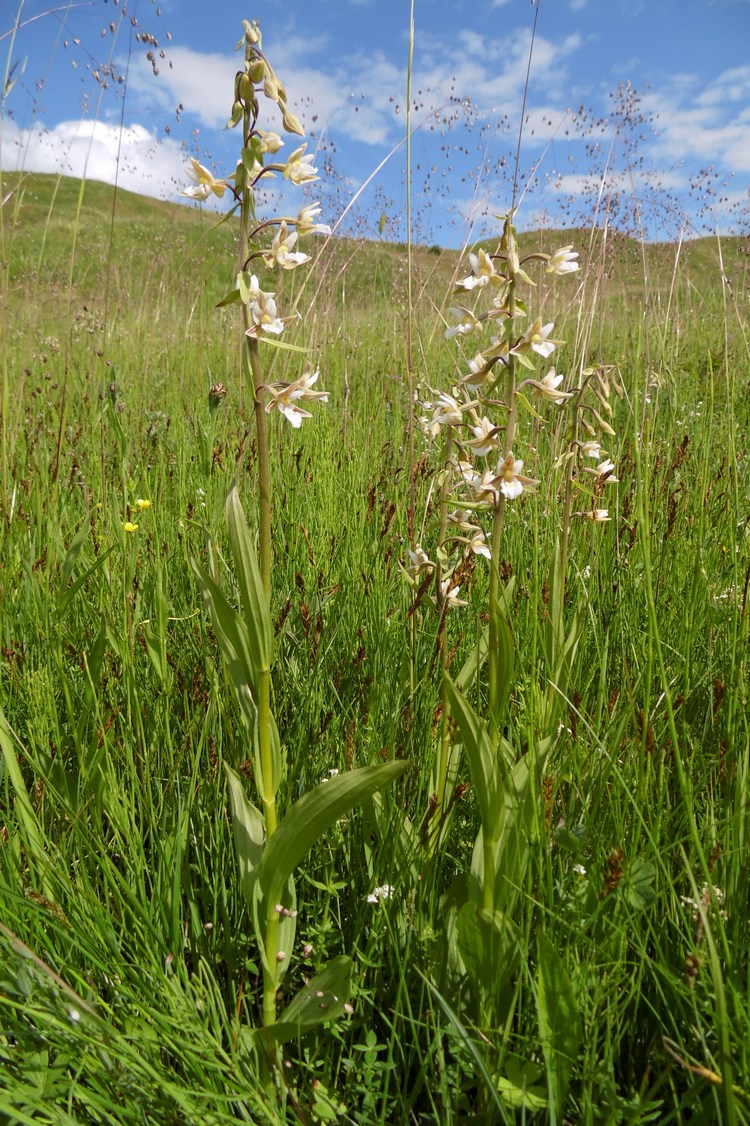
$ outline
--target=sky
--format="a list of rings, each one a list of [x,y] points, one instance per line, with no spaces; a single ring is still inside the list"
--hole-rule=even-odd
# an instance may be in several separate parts
[[[672,239],[710,232],[750,232],[750,0],[450,0],[415,0],[411,92],[411,187],[412,237],[427,245],[462,246],[497,231],[497,217],[516,205],[519,229],[605,223],[653,239]],[[188,156],[196,157],[220,176],[233,171],[241,144],[238,130],[227,130],[243,18],[259,20],[265,53],[287,89],[289,106],[304,123],[320,179],[305,188],[305,202],[320,201],[326,222],[342,231],[398,240],[405,238],[407,144],[406,96],[411,0],[267,0],[253,10],[231,0],[0,0],[0,67],[6,76],[0,139],[1,169],[57,172],[115,183],[126,189],[196,207],[180,196]],[[261,125],[280,129],[277,107],[262,98]],[[283,210],[280,184],[271,181],[264,206]],[[277,160],[297,147],[289,137]]]

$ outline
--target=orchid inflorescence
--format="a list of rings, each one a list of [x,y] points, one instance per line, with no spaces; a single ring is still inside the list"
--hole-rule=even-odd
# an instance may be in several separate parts
[[[570,406],[573,412],[569,443],[557,466],[567,466],[571,483],[574,465],[586,457],[597,457],[598,466],[583,470],[593,481],[591,510],[567,515],[582,516],[596,524],[610,520],[609,510],[597,506],[605,482],[615,482],[614,465],[599,443],[600,434],[615,434],[605,416],[611,416],[610,385],[620,390],[603,367],[582,371],[579,387],[565,386],[565,376],[551,366],[543,375],[536,370],[540,362],[547,362],[562,342],[554,337],[554,323],[539,315],[533,318],[518,292],[520,283],[535,285],[527,270],[532,262],[541,262],[547,274],[562,276],[579,270],[578,253],[568,244],[550,254],[535,252],[520,259],[512,212],[502,217],[504,226],[497,254],[481,249],[469,255],[471,273],[456,282],[455,293],[490,300],[483,312],[480,302],[452,306],[445,337],[464,346],[470,339],[492,332],[489,342],[481,345],[450,392],[429,389],[419,402],[418,425],[430,442],[441,442],[444,456],[441,530],[434,563],[420,544],[413,545],[404,569],[414,589],[423,590],[425,573],[435,574],[435,600],[440,609],[464,604],[451,577],[461,572],[470,553],[491,558],[498,545],[506,504],[535,489],[541,482],[524,472],[524,460],[517,456],[518,433],[517,410],[520,401],[541,424],[540,413],[545,404],[556,410]],[[488,514],[494,528],[490,543],[481,523],[482,514]],[[460,555],[451,557],[452,548],[460,549]],[[527,378],[517,378],[526,368]],[[585,430],[585,441],[577,436]]]
[[[228,128],[242,124],[244,136],[240,158],[233,173],[224,178],[218,178],[194,157],[190,159],[186,172],[193,183],[179,194],[195,201],[204,202],[212,196],[222,200],[228,192],[234,200],[229,216],[239,211],[248,221],[235,287],[219,304],[226,305],[239,301],[246,309],[246,336],[256,342],[277,339],[296,317],[280,315],[276,291],[262,289],[259,278],[251,267],[255,262],[270,270],[290,271],[308,262],[311,257],[299,248],[300,240],[311,233],[330,235],[330,227],[317,221],[322,208],[316,203],[303,205],[295,216],[279,216],[258,222],[255,217],[254,192],[261,180],[278,175],[297,187],[318,180],[313,155],[306,152],[306,144],[299,145],[284,162],[273,160],[285,143],[278,133],[262,129],[258,124],[260,109],[258,96],[261,91],[281,111],[283,131],[304,137],[302,124],[288,109],[286,90],[262,50],[261,32],[257,24],[243,21],[244,35],[236,47],[245,51],[245,67],[235,75],[234,100]],[[299,406],[302,401],[327,401],[327,392],[310,390],[319,375],[306,370],[300,378],[289,383],[259,384],[255,389],[271,396],[265,411],[276,409],[297,429],[310,413]],[[261,243],[260,238],[270,228],[277,228],[270,246]]]

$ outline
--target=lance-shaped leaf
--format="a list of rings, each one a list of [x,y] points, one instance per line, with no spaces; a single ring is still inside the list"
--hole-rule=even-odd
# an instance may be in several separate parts
[[[490,634],[496,647],[495,659],[488,664],[494,675],[489,694],[490,702],[493,712],[494,730],[500,730],[504,713],[508,703],[515,672],[515,644],[506,608],[506,601],[502,596],[490,600],[491,629]]]
[[[333,959],[307,984],[298,992],[281,1015],[278,1022],[263,1029],[262,1035],[271,1037],[276,1044],[281,1044],[304,1033],[317,1025],[338,1019],[344,1014],[344,1007],[350,997],[352,961],[349,957],[342,955]]]
[[[509,916],[500,911],[481,908],[472,902],[466,902],[458,913],[456,924],[458,949],[466,969],[476,988],[483,994],[497,998],[520,963],[520,948],[518,930]]]
[[[226,516],[229,539],[237,570],[237,575],[245,617],[250,654],[256,674],[271,667],[273,651],[273,630],[269,608],[265,596],[254,542],[247,525],[236,487],[232,486],[226,501]]]
[[[238,860],[241,884],[247,904],[252,910],[254,888],[265,840],[265,826],[262,814],[247,798],[240,777],[225,763],[224,765],[229,787],[232,816],[233,833]]]
[[[561,1122],[564,1116],[566,1098],[572,1070],[576,1060],[581,1037],[581,1021],[574,991],[563,962],[549,938],[541,932],[538,938],[539,962],[537,980],[537,1007],[541,1042],[547,1070],[550,1095],[555,1107],[557,1120]]]
[[[487,731],[481,720],[463,694],[457,690],[449,676],[445,674],[446,688],[451,711],[456,721],[461,740],[467,755],[470,773],[480,811],[481,822],[485,833],[491,840],[495,838],[499,812],[499,776],[497,759]]]
[[[339,775],[321,783],[297,801],[288,812],[265,847],[259,866],[256,896],[260,895],[265,903],[280,904],[283,890],[288,879],[317,840],[340,818],[384,786],[398,778],[408,766],[408,762],[395,762],[365,767]]]
[[[245,623],[229,603],[220,587],[195,560],[191,560],[192,567],[201,588],[218,642],[236,692],[241,711],[250,731],[253,736],[257,725],[257,708],[254,697],[254,685],[255,675]]]

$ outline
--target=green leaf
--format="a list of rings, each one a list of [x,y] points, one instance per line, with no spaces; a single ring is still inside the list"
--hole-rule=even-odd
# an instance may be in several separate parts
[[[225,762],[224,766],[228,782],[232,814],[233,833],[238,860],[241,884],[246,901],[252,911],[253,905],[254,889],[265,841],[265,826],[262,814],[247,798],[241,781],[237,774]]]
[[[250,646],[244,621],[229,603],[220,587],[195,560],[191,560],[191,565],[201,587],[215,633],[239,702],[241,713],[251,734],[255,733],[257,725],[257,708],[254,696],[255,673],[250,654]]]
[[[537,978],[537,1005],[541,1042],[547,1070],[550,1101],[555,1110],[558,1121],[563,1121],[568,1088],[572,1071],[576,1060],[581,1037],[581,1019],[572,985],[564,965],[551,941],[544,933],[540,933],[538,939],[539,960]]]
[[[391,783],[407,769],[408,762],[394,762],[382,765],[364,767],[332,778],[320,784],[300,798],[288,812],[265,847],[258,871],[258,890],[266,904],[281,902],[281,895],[288,879],[317,840],[340,818],[384,786]]]
[[[451,713],[455,718],[460,736],[466,753],[471,777],[480,811],[481,822],[485,833],[494,840],[498,821],[499,805],[499,784],[497,760],[488,733],[479,717],[464,696],[456,687],[446,672],[445,682]]]
[[[490,608],[492,630],[497,646],[496,660],[489,663],[489,667],[494,670],[494,684],[490,684],[490,699],[495,713],[493,717],[494,730],[501,731],[504,714],[508,701],[515,674],[515,660],[516,652],[514,640],[506,609],[506,598],[491,599]]]
[[[16,749],[16,740],[3,712],[0,709],[0,765],[3,769],[0,773],[0,781],[4,772],[12,788],[15,792],[14,812],[20,828],[24,847],[31,871],[39,882],[43,892],[50,901],[54,898],[48,874],[51,869],[50,861],[44,848],[43,834],[30,799]]]
[[[506,1077],[500,1076],[497,1081],[499,1091],[503,1099],[512,1107],[534,1112],[544,1110],[548,1105],[547,1091],[535,1083],[542,1071],[537,1064],[519,1060],[511,1055],[506,1062]]]
[[[656,891],[653,885],[656,872],[654,867],[651,863],[640,858],[636,858],[628,867],[626,871],[625,882],[626,894],[628,903],[637,910],[644,910],[651,906],[656,897]]]
[[[497,1087],[490,1074],[482,1054],[478,1049],[477,1045],[458,1015],[431,981],[417,968],[416,971],[425,983],[450,1022],[457,1039],[465,1050],[472,1058],[478,1075],[482,1078],[487,1092],[488,1100],[492,1102],[505,1122],[505,1116],[498,1094]]]
[[[327,964],[317,975],[296,994],[275,1024],[265,1027],[262,1035],[269,1034],[275,1043],[280,1044],[300,1035],[318,1025],[336,1020],[342,1016],[351,991],[352,959],[341,954]]]
[[[246,305],[250,303],[251,297],[250,285],[252,276],[247,270],[241,270],[237,276],[237,292],[242,303]]]
[[[237,574],[246,623],[250,654],[256,674],[270,668],[273,654],[273,629],[269,609],[264,591],[254,542],[247,525],[236,486],[232,486],[228,494],[225,508],[229,539],[237,570]]]
[[[418,831],[411,820],[399,805],[390,811],[386,810],[382,794],[375,793],[365,811],[380,842],[390,850],[395,870],[400,871],[410,870],[415,880],[419,878],[419,866],[420,848]]]
[[[501,911],[481,908],[472,902],[466,902],[457,915],[457,935],[458,949],[467,971],[476,988],[486,995],[498,996],[520,963],[520,948],[518,932],[510,917]]]
[[[308,347],[293,344],[282,340],[277,337],[268,335],[264,333],[260,338],[260,342],[279,349],[305,354],[308,354],[313,350]]]
[[[225,307],[240,301],[240,294],[239,289],[235,288],[230,291],[216,303],[216,308]]]
[[[97,557],[96,561],[62,594],[57,603],[56,612],[58,617],[62,617],[70,604],[78,592],[95,572],[102,567],[104,563],[113,551],[116,545],[113,545]],[[80,535],[69,550],[63,564],[63,580],[64,586],[69,580],[78,554],[85,538]]]

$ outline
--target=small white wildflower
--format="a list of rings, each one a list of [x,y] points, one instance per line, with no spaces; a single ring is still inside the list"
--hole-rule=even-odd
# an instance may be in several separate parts
[[[374,888],[374,891],[367,896],[367,902],[372,903],[376,903],[382,900],[391,898],[395,890],[394,886],[387,884]]]
[[[463,442],[465,446],[472,449],[476,457],[483,457],[498,449],[499,444],[497,438],[499,430],[485,415],[477,425],[469,426],[474,437]]]
[[[564,380],[564,375],[556,373],[554,366],[542,380],[528,380],[529,385],[533,387],[538,396],[553,402],[557,405],[561,405],[564,401],[572,397],[574,393],[558,390],[559,384]]]
[[[496,478],[500,488],[500,492],[508,499],[516,499],[527,488],[536,486],[539,482],[522,475],[523,461],[514,458],[512,451],[498,467]]]
[[[551,355],[556,346],[557,342],[548,338],[554,327],[554,323],[542,324],[542,320],[539,316],[529,327],[517,344],[510,351],[516,355],[522,355],[531,350],[546,359]]]
[[[451,307],[450,312],[451,316],[458,322],[445,330],[445,338],[450,339],[457,335],[465,336],[473,333],[481,328],[481,321],[476,317],[472,311],[464,307]]]
[[[305,206],[300,210],[295,221],[297,233],[301,237],[307,234],[314,233],[325,235],[331,235],[331,228],[327,225],[316,222],[317,217],[321,212],[322,208],[319,204],[313,203]]]
[[[409,553],[410,564],[407,570],[408,574],[415,578],[424,572],[434,570],[435,565],[429,558],[420,545],[415,545],[415,549],[409,549]]]
[[[578,258],[578,252],[573,251],[572,245],[568,245],[554,252],[549,259],[546,266],[546,272],[561,275],[577,271],[579,268],[579,263],[574,260]]]
[[[286,221],[282,220],[270,249],[262,255],[266,265],[272,268],[276,265],[285,270],[290,270],[310,260],[308,255],[293,249],[298,239],[297,231],[289,232]]]
[[[284,166],[283,171],[284,178],[290,180],[293,184],[299,185],[318,180],[317,170],[312,163],[314,158],[312,154],[304,155],[307,145],[302,145],[292,154]]]
[[[451,581],[450,577],[444,580],[440,585],[440,594],[442,603],[446,607],[455,607],[466,606],[468,603],[458,597],[460,586],[456,585],[452,587],[450,585]]]

